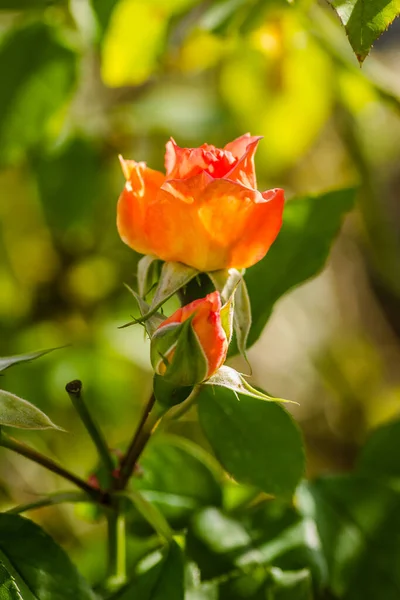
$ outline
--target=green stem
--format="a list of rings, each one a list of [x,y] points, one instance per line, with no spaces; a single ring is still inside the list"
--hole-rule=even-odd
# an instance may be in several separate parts
[[[126,581],[126,545],[125,516],[113,511],[107,514],[108,534],[108,568],[107,587],[111,590],[123,585]]]
[[[114,470],[114,463],[104,436],[98,425],[94,420],[87,407],[82,396],[82,382],[78,380],[74,380],[66,385],[66,390],[71,400],[73,405],[92,440],[97,450],[99,457],[105,468],[109,479],[108,484],[111,485],[112,479],[112,473]]]
[[[51,459],[41,454],[32,448],[21,442],[1,432],[0,439],[0,446],[1,446],[27,458],[69,481],[84,491],[93,499],[97,502],[104,504],[105,502],[104,494],[99,490],[95,488]]]
[[[120,474],[118,479],[115,485],[115,489],[120,490],[125,489],[131,476],[132,476],[136,463],[162,415],[157,403],[155,406],[155,396],[152,394],[146,406],[141,419],[126,453],[121,461]]]

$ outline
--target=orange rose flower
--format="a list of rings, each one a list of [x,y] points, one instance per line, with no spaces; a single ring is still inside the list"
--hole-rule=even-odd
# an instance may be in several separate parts
[[[260,138],[246,134],[219,149],[205,143],[200,148],[180,148],[172,139],[167,143],[165,161],[166,175],[148,168],[145,163],[121,159],[122,168],[127,182],[118,202],[117,227],[123,241],[139,253],[154,255],[165,261],[175,261],[187,264],[201,271],[210,271],[234,267],[239,269],[251,266],[263,258],[275,239],[281,227],[284,198],[283,189],[273,189],[261,193],[256,188],[254,156]]]
[[[221,367],[226,358],[229,341],[221,321],[221,300],[219,292],[213,292],[205,297],[180,308],[160,325],[153,335],[151,342],[151,358],[153,366],[157,374],[164,376],[166,380],[177,385],[193,385],[209,378]]]

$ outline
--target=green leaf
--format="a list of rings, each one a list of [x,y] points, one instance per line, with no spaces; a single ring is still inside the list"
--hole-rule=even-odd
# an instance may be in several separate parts
[[[297,571],[283,571],[279,568],[273,567],[270,571],[271,580],[267,587],[269,596],[266,596],[272,600],[312,600],[313,596],[312,591],[312,583],[310,573],[308,569],[304,569]]]
[[[94,596],[88,585],[81,576],[64,551],[36,524],[18,515],[0,514],[0,558],[15,579],[23,598],[39,600],[94,600]]]
[[[0,562],[0,600],[23,600],[18,587],[16,583],[14,578],[10,575],[9,571],[5,568],[4,564]]]
[[[400,478],[400,458],[398,450],[400,435],[400,420],[387,423],[373,431],[370,435],[360,453],[357,462],[357,468],[358,472],[376,477]]]
[[[400,15],[400,0],[329,0],[331,4],[337,12],[346,30],[347,36],[360,64],[364,61],[376,39],[385,31],[396,17]]]
[[[11,393],[4,390],[0,390],[0,425],[24,429],[37,430],[54,429],[63,430],[52,422],[47,415],[35,406],[19,397]]]
[[[5,38],[0,47],[0,71],[7,85],[2,85],[0,91],[0,161],[13,162],[24,158],[26,150],[42,142],[56,133],[54,128],[56,124],[55,115],[66,103],[75,83],[76,69],[75,54],[56,40],[54,29],[37,22],[20,29],[15,30]]]
[[[289,414],[278,403],[268,402],[261,402],[257,399],[238,394],[223,387],[203,386],[198,397],[198,406],[200,423],[217,457],[225,469],[238,481],[256,486],[267,493],[288,497],[292,494],[304,471],[304,455],[301,434]]]
[[[24,362],[29,362],[34,360],[51,352],[61,348],[54,348],[21,355],[17,355],[9,357],[0,358],[0,373],[5,370],[14,365]]]
[[[245,280],[241,279],[236,289],[234,299],[234,326],[236,338],[236,343],[240,354],[247,360],[246,351],[247,345],[247,341],[251,327],[252,321],[251,304]]]
[[[222,494],[216,472],[207,453],[195,444],[175,436],[156,435],[152,437],[140,461],[142,476],[133,479],[134,488],[139,491],[146,500],[156,506],[173,527],[178,528],[184,527],[193,513],[204,506],[211,505],[220,506],[222,502]],[[148,527],[143,527],[143,522],[139,514],[131,512],[130,522],[135,533],[148,533]]]
[[[251,303],[252,324],[247,344],[248,348],[258,339],[270,316],[275,302],[290,289],[316,275],[323,267],[328,256],[332,242],[339,231],[344,215],[353,207],[356,189],[348,188],[329,192],[320,196],[306,197],[289,201],[284,209],[284,222],[280,233],[264,259],[246,271],[245,279]]]
[[[139,572],[134,580],[120,592],[113,596],[110,600],[184,600],[184,559],[182,551],[176,542],[174,542],[165,548],[162,554],[158,553],[159,558],[158,562],[143,572]],[[142,562],[142,568],[144,568],[146,559]]]
[[[203,385],[221,386],[241,394],[266,401],[281,402],[287,402],[292,403],[292,401],[272,397],[254,388],[246,381],[245,377],[234,369],[225,365],[224,365],[209,379]]]
[[[400,592],[400,572],[398,558],[400,554],[400,494],[377,480],[355,475],[340,475],[321,478],[313,482],[302,484],[297,497],[297,504],[302,512],[316,523],[316,533],[319,538],[328,565],[330,586],[333,596],[346,600],[376,600],[381,597],[387,600],[398,600]]]

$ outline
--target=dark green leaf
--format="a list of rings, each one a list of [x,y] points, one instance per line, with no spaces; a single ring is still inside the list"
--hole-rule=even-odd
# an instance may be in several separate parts
[[[0,561],[0,600],[23,600],[15,580],[11,575],[4,565]]]
[[[246,271],[245,278],[251,301],[252,325],[247,344],[248,348],[258,339],[270,316],[275,302],[290,289],[314,276],[323,268],[333,240],[339,231],[344,215],[353,207],[356,189],[350,188],[329,192],[319,196],[296,199],[287,203],[284,213],[284,221],[281,232],[264,259]],[[231,354],[235,351],[232,347]]]
[[[399,0],[329,0],[331,4],[337,12],[344,26],[351,45],[360,63],[364,61],[376,39],[387,29],[392,22],[400,13],[400,4]]]
[[[56,111],[60,110],[67,100],[75,81],[75,56],[73,52],[62,45],[55,39],[54,32],[42,23],[35,23],[15,31],[7,36],[0,47],[0,71],[7,84],[0,87],[0,161],[16,161],[22,158],[26,150],[46,139],[50,133],[49,128]]]
[[[22,355],[18,355],[9,357],[0,358],[0,372],[1,372],[16,364],[24,362],[29,362],[34,360],[38,358],[59,348],[46,349],[48,350],[39,351]]]
[[[158,562],[148,570],[138,573],[133,582],[120,592],[113,596],[112,600],[184,600],[184,560],[182,552],[179,546],[174,542],[165,548]]]
[[[186,525],[189,518],[195,511],[204,506],[211,505],[220,506],[222,501],[221,490],[214,470],[210,464],[210,458],[205,451],[189,441],[175,436],[156,436],[151,439],[140,461],[142,473],[140,477],[134,478],[134,487],[139,490],[146,500],[154,504],[168,520],[173,527],[180,528]],[[143,521],[137,513],[132,513],[131,518],[132,528],[135,533],[148,533],[148,527],[143,527]]]
[[[315,521],[320,542],[327,561],[331,591],[337,597],[346,600],[376,600],[381,597],[387,600],[397,600],[400,596],[400,571],[399,567],[400,545],[400,494],[378,481],[361,476],[342,475],[322,478],[312,483],[303,485],[298,494],[298,504],[303,513]]]
[[[358,458],[358,471],[367,475],[369,474],[375,477],[387,477],[400,478],[400,456],[398,451],[400,435],[400,419],[383,425],[371,433]]]
[[[94,600],[94,596],[88,585],[80,575],[64,551],[36,524],[18,515],[0,514],[0,558],[15,579],[23,597],[38,600]]]
[[[203,429],[217,457],[228,472],[239,481],[255,485],[267,493],[284,496],[291,496],[304,471],[304,457],[301,434],[290,416],[280,405],[235,393],[227,388],[203,386],[198,398],[199,418]]]
[[[24,429],[36,430],[55,429],[60,429],[39,409],[27,401],[7,391],[0,390],[0,425]]]

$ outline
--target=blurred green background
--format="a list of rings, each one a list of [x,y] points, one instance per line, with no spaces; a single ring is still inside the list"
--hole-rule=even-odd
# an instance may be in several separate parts
[[[132,315],[133,303],[122,282],[133,284],[138,257],[119,240],[115,224],[116,203],[124,182],[118,161],[118,153],[162,170],[165,141],[172,135],[180,146],[196,146],[205,142],[221,146],[247,131],[263,137],[256,159],[259,188],[284,187],[289,201],[292,196],[360,183],[357,210],[348,217],[323,274],[280,300],[261,340],[249,351],[255,382],[277,396],[299,401],[293,412],[305,432],[310,474],[350,468],[368,429],[398,413],[400,398],[400,169],[400,88],[398,27],[395,23],[376,45],[361,71],[334,13],[326,3],[246,0],[69,0],[0,0],[0,355],[5,356],[50,347],[69,345],[37,362],[11,370],[2,378],[1,386],[35,403],[70,433],[19,434],[20,438],[55,456],[84,477],[92,470],[96,455],[64,392],[65,383],[76,378],[83,380],[87,401],[103,425],[112,447],[127,441],[152,384],[147,344],[141,328],[118,329]],[[33,514],[65,545],[93,581],[99,575],[100,555],[82,550],[97,547],[103,528],[65,506]],[[1,503],[5,507],[29,500],[36,494],[65,488],[64,483],[35,466],[2,450],[0,458]],[[190,417],[174,429],[201,442],[196,422]]]

